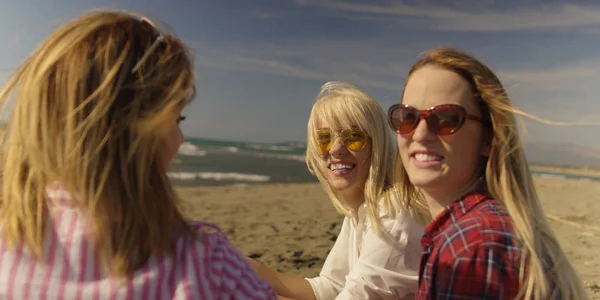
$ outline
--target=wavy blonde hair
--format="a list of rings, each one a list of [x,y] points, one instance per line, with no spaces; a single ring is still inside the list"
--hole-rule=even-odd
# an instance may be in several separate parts
[[[317,144],[317,131],[319,122],[327,123],[334,129],[345,129],[355,126],[367,133],[371,140],[371,162],[367,179],[364,186],[364,195],[366,206],[366,211],[372,227],[377,234],[381,233],[379,222],[379,204],[383,209],[383,213],[392,216],[398,214],[400,208],[407,208],[415,218],[424,224],[430,219],[430,214],[424,201],[416,201],[410,206],[404,203],[404,199],[399,198],[394,179],[394,160],[395,146],[392,139],[392,135],[387,124],[386,114],[380,105],[366,93],[360,89],[350,84],[342,82],[328,82],[322,86],[311,111],[307,127],[307,145],[306,162],[310,172],[318,178],[325,188],[334,206],[339,213],[349,215],[351,209],[327,181],[323,159]]]
[[[76,198],[72,199],[85,215],[104,267],[115,276],[130,275],[153,255],[169,255],[173,253],[173,237],[182,234],[192,236],[192,231],[178,208],[178,199],[166,175],[165,164],[161,157],[166,129],[177,117],[180,109],[187,105],[195,95],[193,65],[189,51],[182,41],[171,35],[163,35],[153,25],[128,13],[103,11],[90,13],[73,20],[52,33],[23,63],[0,92],[0,101],[4,104],[14,95],[14,107],[8,119],[0,163],[2,170],[2,192],[0,200],[0,219],[4,238],[11,245],[22,242],[42,259],[45,223],[48,218],[45,187],[55,181],[62,182]]]
[[[493,134],[489,155],[485,169],[485,179],[490,194],[506,208],[514,223],[515,230],[523,245],[521,268],[522,287],[519,297],[526,299],[587,299],[586,293],[576,272],[567,259],[556,238],[542,209],[521,143],[514,114],[529,116],[513,107],[505,90],[499,79],[486,65],[464,52],[450,48],[435,48],[424,53],[409,71],[409,76],[417,70],[425,66],[431,65],[455,72],[469,82],[482,115],[493,125]],[[401,187],[401,192],[411,202],[423,197],[411,183],[405,170],[402,166],[398,177]],[[402,162],[398,160],[400,167]]]

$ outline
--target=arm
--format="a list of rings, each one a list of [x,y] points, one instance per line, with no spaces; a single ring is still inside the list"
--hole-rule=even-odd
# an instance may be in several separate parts
[[[267,282],[259,277],[245,258],[227,239],[222,233],[218,232],[205,235],[207,261],[212,262],[206,266],[209,267],[208,274],[208,278],[202,278],[205,284],[209,283],[213,292],[212,297],[220,299],[269,299],[277,299],[276,293]]]
[[[340,233],[332,249],[328,255],[319,276],[314,278],[304,279],[284,274],[277,272],[254,260],[249,259],[256,272],[263,278],[269,281],[274,290],[281,296],[298,299],[315,299],[319,300],[326,299],[333,299],[338,295],[344,284],[346,276],[349,271],[348,261],[349,233],[349,226],[350,218],[344,219]]]
[[[278,272],[259,262],[248,257],[248,260],[259,276],[268,281],[280,297],[279,299],[286,299],[285,297],[301,300],[316,300],[315,296],[311,286],[307,280],[305,279],[285,274]]]

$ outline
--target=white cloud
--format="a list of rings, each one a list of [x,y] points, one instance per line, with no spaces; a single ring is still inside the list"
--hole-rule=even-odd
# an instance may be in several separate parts
[[[420,45],[394,46],[383,40],[372,39],[370,40],[337,40],[317,41],[308,43],[284,45],[262,44],[250,46],[233,45],[214,47],[210,45],[196,44],[198,64],[209,67],[251,71],[308,79],[323,80],[345,80],[367,86],[396,90],[400,90],[410,66],[414,61],[419,52],[415,50]],[[600,80],[600,60],[566,62],[565,64],[541,69],[528,68],[516,69],[493,68],[501,79],[509,86],[528,86],[537,88],[544,87],[555,89],[571,86],[578,89],[592,81]]]
[[[399,96],[405,81],[406,75],[411,65],[422,50],[430,48],[418,43],[399,43],[381,38],[366,38],[368,39],[326,40],[319,40],[274,44],[266,43],[217,45],[197,43],[197,62],[205,67],[247,71],[320,81],[337,80],[347,81],[365,88],[378,88]],[[505,85],[514,103],[519,107],[540,117],[561,122],[581,122],[588,123],[596,120],[593,116],[583,115],[587,112],[600,110],[600,102],[596,101],[597,84],[600,80],[600,59],[580,60],[574,59],[539,68],[526,67],[516,68],[504,68],[491,65]]]
[[[600,5],[588,6],[572,4],[560,4],[537,6],[525,6],[520,3],[516,8],[504,10],[494,9],[485,9],[477,11],[471,11],[446,6],[427,4],[422,3],[417,5],[391,1],[379,4],[366,4],[341,0],[337,1],[315,0],[297,0],[296,3],[300,5],[313,6],[340,12],[348,13],[357,18],[368,18],[374,21],[403,25],[412,25],[418,27],[441,30],[460,31],[505,31],[551,29],[560,29],[578,27],[596,26],[600,25]]]
[[[544,69],[522,69],[502,70],[498,71],[498,76],[505,81],[515,83],[524,83],[533,84],[537,83],[546,84],[551,84],[555,85],[565,81],[571,82],[591,78],[596,78],[600,73],[600,63],[595,61],[585,62]]]
[[[408,65],[404,64],[414,57],[415,52],[399,47],[381,47],[382,41],[375,40],[349,41],[342,40],[336,41],[329,40],[309,43],[286,45],[263,44],[254,46],[246,45],[242,47],[238,45],[220,46],[216,49],[210,45],[196,44],[197,61],[201,66],[238,70],[252,71],[306,79],[325,80],[345,80],[359,85],[400,91]],[[399,60],[398,56],[408,58],[407,60]]]

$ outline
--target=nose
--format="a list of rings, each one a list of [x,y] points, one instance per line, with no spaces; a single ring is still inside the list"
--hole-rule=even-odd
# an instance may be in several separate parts
[[[428,125],[425,119],[421,119],[417,126],[414,130],[412,137],[413,140],[418,141],[424,142],[425,141],[430,141],[434,139],[435,139],[435,134],[430,131],[428,127]]]
[[[333,141],[333,143],[329,152],[332,155],[339,155],[344,153],[348,151],[346,147],[343,143],[342,138],[338,137]]]

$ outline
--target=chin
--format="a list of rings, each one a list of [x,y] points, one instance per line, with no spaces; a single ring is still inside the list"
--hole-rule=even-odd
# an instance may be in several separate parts
[[[335,181],[330,181],[330,187],[335,191],[338,193],[347,193],[347,192],[356,190],[360,185],[359,183],[353,181],[349,181],[341,180],[337,181],[333,180]]]
[[[347,190],[351,190],[353,187],[354,186],[348,183],[340,183],[332,182],[331,184],[331,188],[337,192],[342,192]]]
[[[411,183],[411,184],[420,189],[422,189],[430,187],[434,187],[440,184],[442,179],[438,176],[434,176],[422,174],[418,175],[409,176],[409,179]]]

